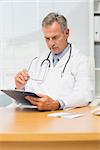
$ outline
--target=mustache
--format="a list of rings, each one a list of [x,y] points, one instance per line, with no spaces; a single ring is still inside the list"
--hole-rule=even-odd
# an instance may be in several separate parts
[[[50,49],[58,48],[54,45],[49,47],[51,48]]]

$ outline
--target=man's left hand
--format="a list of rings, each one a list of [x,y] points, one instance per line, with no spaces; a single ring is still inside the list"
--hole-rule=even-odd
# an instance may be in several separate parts
[[[37,106],[38,110],[55,110],[59,109],[60,105],[59,101],[55,100],[54,100],[50,97],[46,95],[39,94],[37,95],[41,98],[38,98],[30,96],[26,96],[25,98],[31,103],[36,106]]]

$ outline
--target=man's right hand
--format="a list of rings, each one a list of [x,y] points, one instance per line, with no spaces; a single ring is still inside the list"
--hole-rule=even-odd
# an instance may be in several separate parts
[[[16,89],[20,89],[24,87],[29,79],[29,75],[27,70],[25,69],[23,70],[17,74],[16,73],[15,79],[15,83]]]

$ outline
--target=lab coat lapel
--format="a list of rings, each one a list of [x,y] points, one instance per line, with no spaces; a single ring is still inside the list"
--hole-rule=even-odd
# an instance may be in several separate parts
[[[69,57],[70,52],[70,48],[68,51],[60,60],[56,65],[55,67],[54,67],[52,59],[52,55],[50,55],[51,68],[56,68],[60,67],[66,63]]]

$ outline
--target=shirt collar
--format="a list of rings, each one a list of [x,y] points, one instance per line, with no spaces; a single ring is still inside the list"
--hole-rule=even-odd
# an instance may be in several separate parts
[[[69,49],[70,44],[68,43],[67,47],[60,53],[58,54],[54,54],[52,51],[52,58],[59,58],[59,60],[66,54]]]

